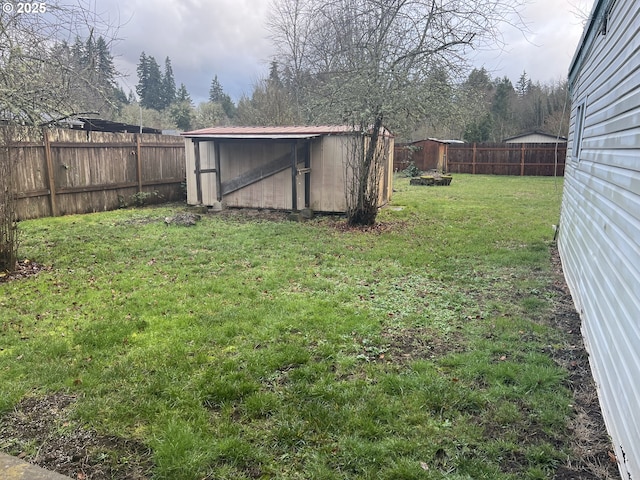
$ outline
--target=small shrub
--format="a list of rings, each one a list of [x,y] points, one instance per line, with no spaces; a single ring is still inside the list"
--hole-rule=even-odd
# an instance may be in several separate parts
[[[421,170],[413,163],[415,162],[411,162],[408,167],[404,170],[403,169],[403,174],[407,177],[416,177],[420,175],[421,174]]]
[[[158,191],[149,192],[141,191],[131,196],[131,200],[134,206],[141,207],[147,205],[151,203],[155,200],[162,198]]]

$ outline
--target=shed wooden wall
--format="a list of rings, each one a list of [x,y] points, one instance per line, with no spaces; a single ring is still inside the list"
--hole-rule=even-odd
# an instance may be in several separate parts
[[[446,144],[437,141],[429,140],[422,140],[413,143],[402,145],[397,145],[394,150],[394,170],[399,171],[408,168],[412,162],[420,171],[438,170],[442,171],[445,168],[444,163],[444,159]]]
[[[640,13],[636,0],[598,1],[594,12],[598,18],[589,25],[570,74],[570,85],[573,102],[559,239],[559,247],[566,279],[583,323],[583,330],[606,424],[613,441],[623,478],[640,478]],[[602,32],[602,20],[609,6],[613,6],[606,25],[606,34]],[[583,130],[579,128],[579,109],[584,111]],[[582,133],[582,148],[578,150],[578,139]]]
[[[311,140],[310,209],[319,212],[346,212],[346,160],[348,152],[350,135],[324,135]],[[230,142],[226,140],[220,141],[220,159],[221,181],[225,182],[281,156],[291,153],[291,143],[273,140],[262,140],[248,139]],[[228,207],[260,208],[282,210],[290,210],[292,206],[291,170],[288,169],[224,196],[223,201]],[[195,150],[192,138],[186,138],[187,184],[187,203],[194,205],[198,203],[195,175]],[[389,149],[388,162],[381,178],[381,204],[387,203],[391,197],[393,173],[393,139],[386,145]],[[210,206],[217,202],[216,179],[217,173],[202,173],[202,204]],[[202,170],[215,169],[215,141],[200,141],[200,166]],[[305,184],[304,175],[296,175],[297,205],[299,209],[304,208],[305,196]],[[304,158],[299,154],[298,161],[298,169],[304,168]]]
[[[345,177],[346,170],[343,161],[347,154],[347,136],[324,136],[312,142],[311,157],[310,194],[310,208],[315,211],[336,212],[346,212]]]
[[[253,140],[220,141],[220,175],[222,183],[228,181],[284,155],[290,154],[292,145],[288,142]],[[223,200],[228,207],[235,207],[286,210],[291,209],[292,201],[291,170],[288,169],[226,195]],[[187,154],[187,172],[188,178],[187,199],[188,203],[194,205],[198,203],[195,179],[195,152],[192,139],[185,139]],[[202,173],[202,204],[210,206],[217,202],[216,177],[217,173]],[[215,169],[215,141],[200,141],[200,166],[202,170]],[[299,206],[304,206],[304,176],[297,175],[297,201]],[[303,168],[304,158],[299,158],[298,168]]]

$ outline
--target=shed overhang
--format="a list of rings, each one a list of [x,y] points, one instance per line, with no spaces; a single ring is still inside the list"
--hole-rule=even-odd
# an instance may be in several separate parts
[[[234,140],[295,140],[317,138],[321,136],[321,134],[183,134],[183,136],[187,138],[198,139],[223,140],[227,139]]]

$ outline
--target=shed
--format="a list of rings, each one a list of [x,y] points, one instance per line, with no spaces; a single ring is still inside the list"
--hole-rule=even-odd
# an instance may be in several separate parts
[[[582,329],[607,429],[612,439],[622,478],[640,478],[640,155],[640,19],[637,0],[597,0],[570,67],[569,84],[572,106],[558,246],[566,279],[582,321]]]
[[[212,206],[219,201],[230,207],[260,208],[293,211],[308,208],[316,212],[345,213],[347,206],[348,157],[357,143],[368,141],[369,135],[347,126],[280,126],[276,127],[214,127],[183,133],[185,138],[187,169],[187,204]],[[382,135],[384,142],[379,143],[387,150],[386,159],[379,177],[380,206],[386,204],[391,199],[393,176],[393,137],[386,129]]]
[[[457,140],[441,140],[433,138],[422,140],[396,145],[394,155],[394,170],[405,170],[412,162],[420,171],[436,170],[442,172],[448,171],[448,163],[447,161],[449,144],[459,144],[464,142]]]
[[[539,130],[534,131],[527,132],[511,137],[507,138],[502,141],[505,143],[567,143],[567,138],[547,133]]]

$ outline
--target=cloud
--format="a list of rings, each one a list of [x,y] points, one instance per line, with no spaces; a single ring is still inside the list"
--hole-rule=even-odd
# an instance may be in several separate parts
[[[124,80],[125,90],[134,89],[137,82],[136,68],[141,52],[154,56],[162,67],[166,56],[171,59],[177,85],[184,82],[195,102],[206,101],[212,77],[217,75],[225,91],[237,101],[243,93],[250,94],[256,81],[267,74],[269,61],[274,52],[265,27],[270,2],[261,0],[111,0],[100,5],[112,20],[121,25],[118,35],[122,40],[113,47],[117,67],[129,77]],[[531,79],[545,83],[565,78],[583,28],[576,11],[586,11],[594,0],[531,0],[521,14],[530,28],[527,33],[506,24],[500,30],[505,43],[504,48],[491,51],[480,51],[472,61],[477,66],[485,66],[494,77],[508,76],[514,83],[525,70]]]
[[[578,9],[584,11],[583,7],[569,0],[537,0],[529,3],[522,13],[523,20],[529,28],[526,32],[508,25],[503,25],[502,32],[505,44],[504,49],[491,52],[483,52],[473,61],[477,65],[483,65],[496,77],[508,76],[514,83],[525,70],[529,78],[545,83],[566,78],[570,64],[583,30],[582,20],[577,13]]]
[[[196,102],[206,100],[212,77],[217,75],[226,92],[236,99],[243,93],[250,93],[252,84],[266,72],[266,64],[272,55],[272,49],[265,26],[268,2],[252,0],[154,0],[117,0],[110,3],[108,14],[122,22],[119,32],[120,41],[114,48],[117,65],[122,72],[130,76],[124,83],[133,89],[137,83],[136,68],[141,52],[154,56],[161,67],[167,55],[171,60],[177,84],[184,83]]]

